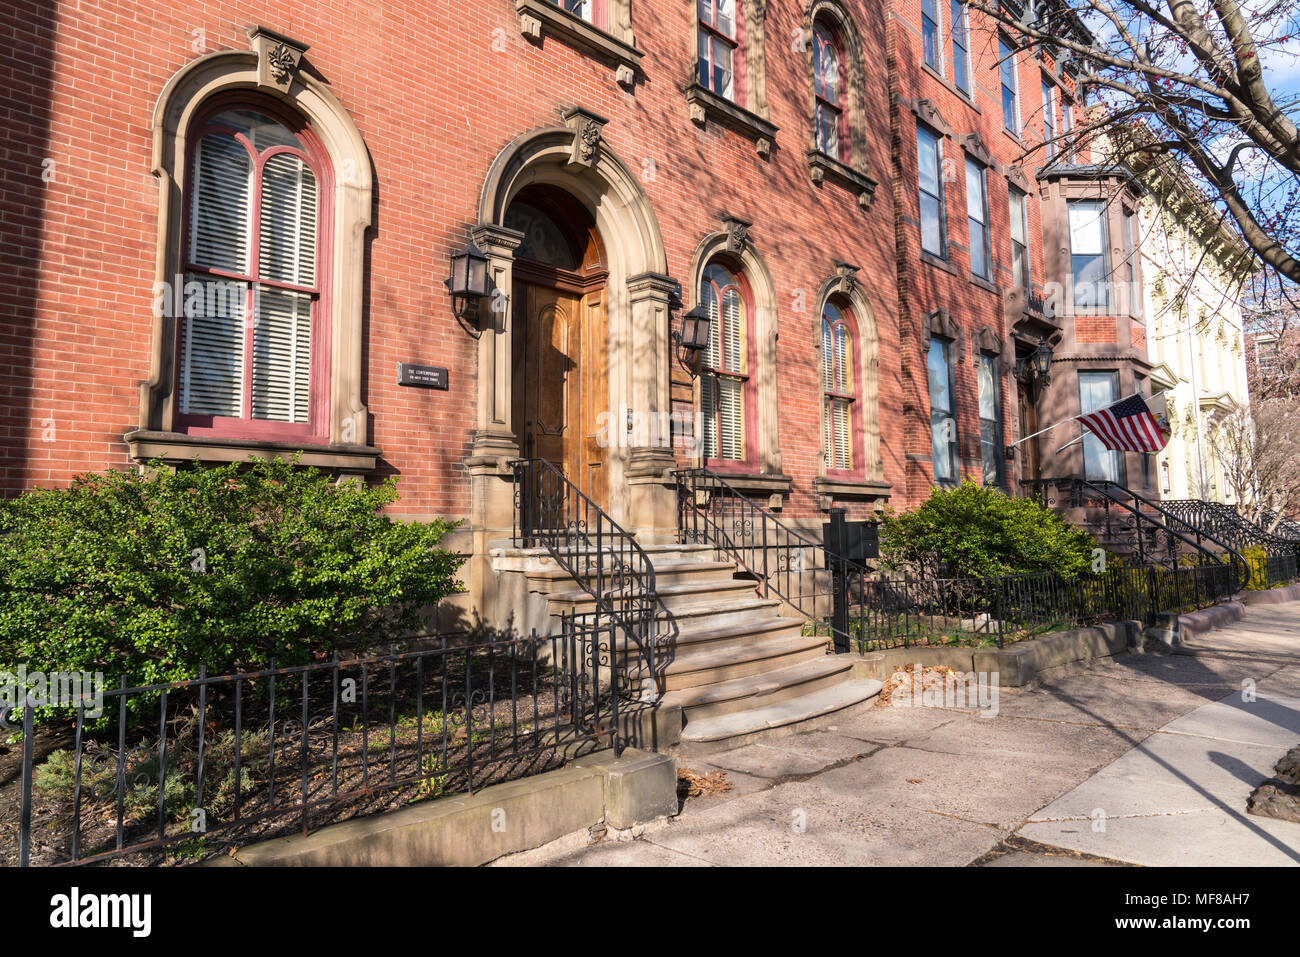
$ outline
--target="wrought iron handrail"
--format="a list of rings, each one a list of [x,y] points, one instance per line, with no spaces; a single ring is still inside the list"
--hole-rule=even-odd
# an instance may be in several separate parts
[[[1177,543],[1190,547],[1203,563],[1227,565],[1231,570],[1232,591],[1240,590],[1249,584],[1251,573],[1249,563],[1230,542],[1187,521],[1161,503],[1151,499],[1129,488],[1110,481],[1072,478],[1039,480],[1033,483],[1033,489],[1045,498],[1045,488],[1050,485],[1069,490],[1072,503],[1081,504],[1085,492],[1091,492],[1101,497],[1107,511],[1107,524],[1109,528],[1109,505],[1115,504],[1133,517],[1140,564],[1147,564],[1150,559],[1159,563],[1159,554],[1148,555],[1147,538],[1165,535],[1168,559],[1174,566],[1178,564]],[[1222,551],[1217,554],[1206,542]],[[1152,511],[1161,518],[1161,522],[1152,516]],[[1226,563],[1221,555],[1228,555]]]
[[[1277,513],[1270,509],[1261,509],[1260,514],[1261,524],[1269,533],[1293,542],[1300,542],[1300,524],[1283,516],[1279,517]]]
[[[1221,538],[1231,542],[1237,550],[1252,547],[1262,548],[1269,556],[1296,555],[1296,542],[1268,532],[1256,524],[1249,521],[1233,507],[1225,504],[1195,499],[1166,500],[1163,504],[1190,524],[1207,530]]]
[[[836,582],[864,582],[873,574],[866,566],[831,552],[823,543],[783,523],[773,511],[749,498],[719,475],[705,468],[677,470],[679,540],[684,544],[706,543],[721,551],[756,578],[763,597],[777,597],[810,622],[829,629],[837,650],[847,650],[852,636],[830,618]],[[824,554],[826,564],[836,563],[839,574],[818,574],[817,554]]]
[[[515,479],[514,540],[522,547],[544,547],[558,566],[592,597],[598,610],[615,623],[640,654],[648,686],[642,690],[657,698],[655,622],[659,605],[653,564],[637,540],[546,459],[518,459],[511,463]],[[610,665],[614,667],[617,650],[612,646]]]

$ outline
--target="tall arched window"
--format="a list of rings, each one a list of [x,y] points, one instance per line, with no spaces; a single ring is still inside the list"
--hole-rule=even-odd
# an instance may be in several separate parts
[[[822,310],[822,325],[823,440],[827,471],[849,472],[856,469],[859,459],[857,451],[859,429],[856,423],[855,352],[856,339],[852,317],[847,308],[828,300]]]
[[[705,459],[726,462],[744,462],[752,458],[752,416],[749,411],[752,390],[749,321],[751,306],[748,290],[739,276],[720,263],[714,262],[705,267],[700,286],[700,302],[708,311],[711,322],[711,336],[700,378],[702,428]]]
[[[182,257],[185,271],[185,309],[178,328],[178,424],[190,433],[237,434],[263,438],[328,436],[327,342],[321,292],[328,287],[319,237],[327,234],[321,213],[329,209],[330,172],[321,147],[304,123],[277,109],[237,102],[201,113],[192,128]]]
[[[833,30],[824,22],[819,20],[813,26],[813,60],[815,111],[815,149],[845,163],[849,160],[849,143],[845,105],[846,75],[842,45]]]

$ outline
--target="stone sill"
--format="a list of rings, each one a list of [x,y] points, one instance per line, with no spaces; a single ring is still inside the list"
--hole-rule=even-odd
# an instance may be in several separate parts
[[[883,499],[888,498],[892,490],[892,485],[882,480],[850,480],[820,476],[814,479],[814,492],[819,498],[819,507],[825,510],[831,508],[831,498],[848,498]]]
[[[922,250],[920,254],[920,260],[923,262],[950,273],[954,276],[958,274],[957,268],[948,261],[932,254]]]
[[[765,158],[769,156],[779,127],[757,115],[696,83],[692,83],[686,88],[685,97],[690,107],[691,121],[703,126],[709,116],[736,129],[754,141],[757,154]]]
[[[539,43],[544,33],[597,59],[613,65],[616,69],[616,82],[625,87],[632,87],[643,52],[631,44],[621,40],[556,5],[545,0],[516,0],[516,8],[520,21],[520,32],[531,41]]]
[[[979,115],[982,111],[973,98],[973,89],[971,93],[964,92],[945,76],[923,61],[921,65],[923,72],[940,83],[964,106],[972,109]]]
[[[133,459],[141,463],[160,458],[169,464],[184,464],[199,459],[202,463],[219,464],[246,461],[250,458],[269,459],[279,457],[288,458],[301,450],[301,465],[355,473],[370,472],[376,468],[380,449],[363,445],[305,445],[287,442],[227,437],[196,436],[180,433],[137,429],[126,433],[123,437]]]
[[[857,195],[858,204],[865,210],[870,208],[875,189],[877,185],[876,181],[864,173],[818,150],[809,150],[807,156],[812,181],[819,186],[828,178],[840,184]]]

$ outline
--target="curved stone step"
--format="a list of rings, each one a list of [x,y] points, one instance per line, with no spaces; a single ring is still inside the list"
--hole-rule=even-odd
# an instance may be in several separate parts
[[[671,583],[663,587],[657,587],[657,597],[662,608],[674,613],[714,602],[732,604],[739,598],[757,597],[755,582],[747,580],[728,578],[724,580],[680,583]],[[585,590],[575,588],[548,594],[547,598],[550,603],[567,611],[588,612],[595,610],[595,597]],[[616,598],[618,593],[611,591],[609,595]]]
[[[853,665],[849,656],[833,656],[827,655],[772,671],[713,684],[676,690],[663,695],[664,704],[681,706],[688,721],[696,721],[701,719],[769,705],[811,693],[841,682],[848,677]]]
[[[699,650],[677,651],[659,665],[662,691],[668,691],[716,683],[771,671],[825,654],[826,638],[817,636],[777,636],[754,641],[712,642]]]
[[[880,691],[883,684],[878,680],[859,679],[841,682],[820,690],[763,707],[710,717],[688,722],[683,730],[681,741],[683,751],[700,750],[700,746],[708,745],[708,750],[744,744],[761,734],[779,728],[787,728],[809,720],[820,718],[873,699]]]

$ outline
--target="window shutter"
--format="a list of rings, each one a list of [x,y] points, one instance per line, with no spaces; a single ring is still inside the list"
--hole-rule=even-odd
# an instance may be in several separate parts
[[[210,134],[200,139],[195,156],[196,177],[190,229],[190,261],[196,265],[247,275],[248,270],[253,164],[247,149],[238,141],[226,135]]]
[[[842,325],[836,329],[835,345],[836,379],[836,387],[838,392],[847,395],[852,393],[849,370],[848,341],[848,332],[846,327]]]
[[[260,239],[260,278],[304,286],[314,286],[317,206],[315,176],[297,156],[282,153],[274,156],[266,162],[263,173]]]
[[[740,373],[744,371],[743,352],[744,345],[743,308],[738,291],[732,286],[724,293],[723,308],[723,317],[725,341],[724,348],[725,371]]]
[[[209,277],[190,273],[186,282],[187,290],[203,290],[203,294],[192,309],[188,303],[184,320],[180,385],[180,412],[186,414],[238,417],[242,414],[244,331],[244,305],[247,287],[241,283],[216,283]],[[222,296],[210,296],[206,293],[219,290]]]
[[[834,467],[838,469],[849,470],[852,466],[849,435],[850,431],[850,404],[844,400],[834,400],[832,404],[835,458]]]
[[[834,364],[833,335],[830,323],[824,320],[822,326],[822,373],[824,391],[834,391],[835,383]]]
[[[717,444],[718,429],[716,379],[713,374],[703,374],[701,378],[701,414],[705,459],[718,458]]]
[[[744,431],[743,382],[735,379],[723,379],[719,382],[720,392],[719,414],[720,420],[720,439],[721,445],[720,458],[734,460],[743,460],[745,456],[744,449]]]
[[[309,385],[311,326],[311,300],[307,295],[260,286],[257,294],[251,394],[253,418],[294,423],[307,423],[309,414]]]
[[[306,423],[309,418],[312,300],[307,294],[259,286],[256,305],[256,329],[253,346],[252,417],[292,423]],[[267,161],[263,174],[261,211],[259,272],[261,278],[309,287],[315,283],[317,205],[316,182],[312,173],[298,157],[280,153]]]

